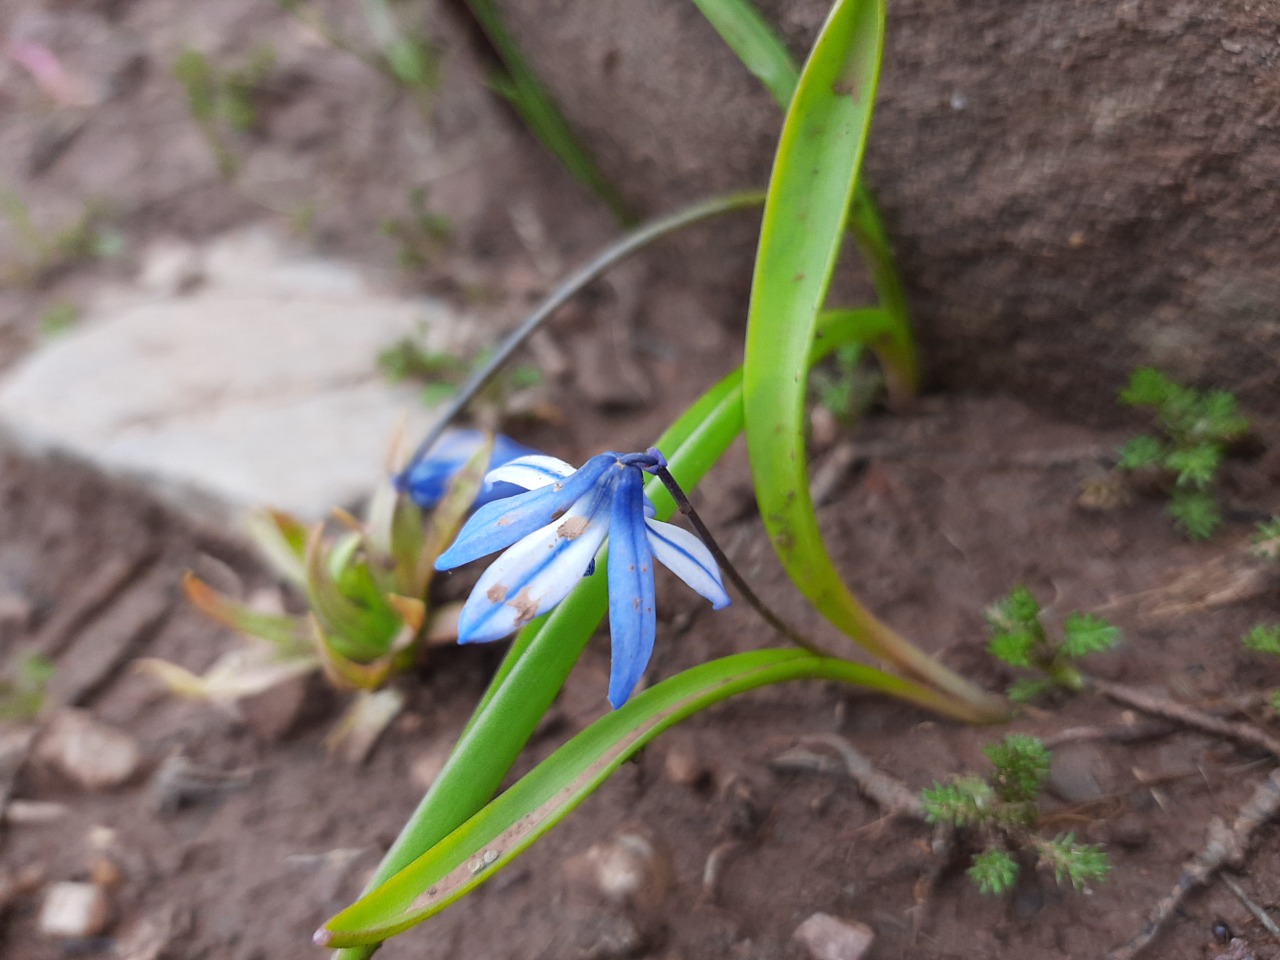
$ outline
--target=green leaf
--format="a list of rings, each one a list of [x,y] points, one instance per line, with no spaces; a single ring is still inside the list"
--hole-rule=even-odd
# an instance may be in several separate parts
[[[1119,401],[1130,406],[1149,406],[1158,407],[1165,403],[1178,388],[1160,372],[1151,367],[1141,367],[1132,372],[1129,385],[1120,392]]]
[[[1243,636],[1242,641],[1245,647],[1251,650],[1280,656],[1280,624],[1267,625],[1263,624],[1258,624],[1253,627]]]
[[[751,73],[757,77],[784,109],[791,99],[799,78],[799,72],[785,46],[748,0],[694,0],[695,4]]]
[[[1029,668],[1035,665],[1033,657],[1037,644],[1037,638],[1024,631],[998,633],[992,636],[988,645],[989,652],[996,658],[1013,667]]]
[[[370,662],[386,653],[401,622],[379,593],[373,594],[381,606],[372,609],[356,601],[344,592],[343,586],[355,587],[367,597],[373,587],[367,571],[348,565],[353,544],[358,545],[358,538],[342,537],[333,546],[325,543],[319,525],[313,533],[308,547],[306,592],[308,603],[317,620],[326,644],[342,657],[357,662]],[[343,585],[335,574],[334,567],[339,569]]]
[[[1033,801],[1049,771],[1050,763],[1050,753],[1039,738],[1022,734],[1009,734],[1002,743],[988,745],[982,750],[995,767],[992,784],[1001,800],[1007,803],[1022,803]]]
[[[1221,443],[1230,443],[1249,431],[1249,421],[1238,412],[1238,400],[1230,391],[1216,390],[1202,395],[1203,433],[1206,439],[1217,441]]]
[[[1141,435],[1128,440],[1119,452],[1117,467],[1123,470],[1134,470],[1161,464],[1165,456],[1165,446],[1158,438],[1148,435]]]
[[[1221,448],[1215,443],[1202,443],[1194,446],[1176,449],[1169,453],[1165,461],[1168,468],[1177,474],[1176,483],[1180,486],[1190,486],[1202,489],[1209,487],[1212,483],[1223,456]]]
[[[761,513],[773,545],[792,581],[834,625],[875,654],[994,718],[1004,713],[998,702],[898,636],[866,610],[842,583],[822,540],[809,490],[805,445],[805,395],[810,349],[839,248],[862,157],[878,78],[884,23],[883,0],[840,0],[833,8],[806,65],[787,114],[768,192],[753,281],[744,368],[744,404],[749,454]]]
[[[1198,491],[1189,491],[1185,489],[1175,489],[1169,507],[1169,512],[1175,519],[1175,525],[1180,529],[1192,540],[1207,540],[1223,521],[1215,499],[1211,495]]]
[[[918,361],[911,327],[908,301],[875,199],[859,178],[855,183],[847,227],[851,231],[870,272],[881,305],[895,322],[884,338],[875,348],[886,373],[886,384],[892,400],[903,401],[916,393],[919,385]],[[781,38],[772,30],[748,0],[694,0],[708,20],[751,73],[761,81],[784,110],[790,105],[800,74]]]
[[[404,930],[450,905],[502,869],[585,799],[627,759],[666,728],[730,696],[765,685],[798,679],[819,678],[865,686],[924,703],[932,699],[931,691],[865,666],[790,650],[765,650],[731,656],[695,667],[634,696],[625,706],[604,716],[567,743],[491,803],[394,876],[326,923],[316,938],[328,946],[351,946],[376,942]]]
[[[1100,652],[1111,649],[1119,643],[1121,638],[1121,631],[1104,619],[1091,614],[1073,613],[1067,617],[1063,627],[1064,639],[1062,651],[1067,657],[1074,659],[1091,653]]]
[[[947,783],[937,783],[921,792],[921,800],[926,820],[930,823],[942,823],[958,826],[966,826],[982,823],[991,817],[997,799],[990,784],[980,777],[970,775],[957,778]]]
[[[1108,857],[1101,846],[1079,843],[1073,833],[1065,833],[1050,841],[1038,841],[1037,848],[1042,865],[1051,869],[1059,886],[1067,879],[1076,890],[1082,890],[1091,882],[1104,881],[1111,868]]]
[[[283,511],[271,510],[262,510],[253,512],[248,518],[247,525],[250,537],[277,573],[294,585],[305,588],[306,580],[306,553],[309,531],[305,524]]]
[[[975,855],[972,865],[966,874],[977,884],[980,893],[1000,895],[1007,892],[1014,886],[1019,872],[1019,865],[1007,851],[999,849],[991,849]]]
[[[187,572],[183,580],[183,588],[189,602],[207,617],[230,628],[269,641],[282,656],[294,656],[304,654],[310,650],[304,626],[298,618],[283,614],[264,613],[229,599],[202,581],[193,572]]]
[[[1032,592],[1025,585],[1016,585],[1008,595],[995,603],[986,611],[986,617],[990,626],[997,631],[1030,633],[1039,639],[1043,637],[1043,630],[1039,621],[1040,607]]]
[[[1012,700],[1019,703],[1029,703],[1054,690],[1059,685],[1046,678],[1031,678],[1019,680],[1010,685],[1006,692],[1007,696]]]

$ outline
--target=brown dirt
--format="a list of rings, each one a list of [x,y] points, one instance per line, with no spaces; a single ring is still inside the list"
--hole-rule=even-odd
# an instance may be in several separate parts
[[[771,770],[770,761],[806,734],[839,733],[913,788],[983,764],[980,748],[1003,732],[959,727],[890,701],[820,683],[762,690],[714,709],[657,742],[497,881],[386,948],[383,957],[803,957],[791,934],[815,910],[861,921],[877,930],[872,958],[1094,957],[1129,938],[1201,843],[1210,816],[1229,818],[1270,766],[1264,757],[1181,730],[1143,743],[1064,747],[1059,776],[1096,794],[1090,803],[1048,802],[1055,826],[1108,845],[1116,871],[1093,896],[1074,896],[1033,875],[1009,899],[981,898],[953,864],[930,899],[920,937],[911,935],[916,882],[935,867],[923,827],[884,819],[844,779]],[[57,689],[77,691],[95,715],[138,738],[147,759],[145,775],[117,792],[81,793],[35,762],[18,779],[17,797],[65,802],[71,811],[57,826],[8,828],[0,841],[0,872],[39,862],[52,880],[87,876],[92,826],[115,830],[114,920],[101,940],[65,945],[35,933],[36,897],[18,896],[0,916],[0,952],[10,960],[110,954],[150,924],[172,958],[309,958],[311,930],[353,896],[421,793],[409,771],[449,745],[482,690],[497,649],[448,650],[404,684],[410,707],[359,772],[327,762],[321,742],[341,703],[317,688],[291,735],[273,740],[208,707],[165,699],[130,669],[96,674],[103,647],[203,667],[234,641],[181,603],[177,580],[187,567],[247,591],[268,581],[255,560],[235,545],[74,464],[6,456],[0,463],[0,592],[31,603],[27,622],[0,621],[0,656],[44,635],[113,561],[136,570],[87,612],[58,660]],[[376,231],[382,217],[403,215],[408,189],[430,182],[432,202],[459,225],[445,261],[402,281],[461,298],[483,288],[505,315],[548,281],[547,256],[570,265],[610,231],[607,218],[486,96],[465,34],[444,14],[436,25],[449,66],[429,137],[413,104],[348,55],[319,46],[267,4],[238,0],[192,14],[162,0],[6,10],[4,28],[33,13],[94,19],[116,46],[114,95],[82,115],[55,110],[17,80],[0,99],[0,159],[40,224],[66,225],[93,195],[108,190],[129,251],[168,232],[192,237],[263,215],[263,190],[290,210],[318,198],[310,229],[317,244],[389,267],[396,247]],[[820,513],[837,561],[874,611],[959,670],[994,689],[1011,679],[983,651],[982,609],[1016,582],[1027,583],[1056,615],[1108,607],[1127,640],[1095,664],[1097,674],[1201,704],[1280,685],[1280,666],[1243,651],[1236,638],[1255,621],[1277,618],[1276,592],[1153,618],[1126,601],[1240,546],[1256,517],[1277,511],[1279,429],[1264,422],[1253,458],[1230,463],[1225,490],[1231,522],[1208,546],[1182,542],[1154,502],[1100,515],[1081,511],[1076,495],[1122,437],[1033,412],[1013,399],[934,395],[912,414],[874,417],[855,434],[859,458]],[[734,260],[712,285],[688,260],[722,245],[720,231],[701,229],[680,248],[631,267],[557,324],[571,370],[553,388],[571,423],[543,425],[531,440],[574,460],[606,447],[642,448],[681,405],[734,360],[745,260]],[[1036,299],[1037,315],[1080,333],[1070,348],[1021,357],[1031,378],[1053,366],[1052,395],[1089,398],[1069,415],[1104,406],[1132,354],[1098,350],[1108,326],[1073,327],[1091,300],[1058,311],[1019,256],[987,257],[1008,242],[957,211],[964,193],[949,179],[907,201],[935,167],[892,163],[892,150],[872,162],[924,306],[926,349],[938,368],[976,364],[948,380],[988,384],[1011,336],[991,330]],[[243,180],[223,183],[169,71],[183,41],[238,63],[260,42],[278,49],[279,87],[259,131],[234,143],[245,159]],[[698,499],[743,570],[784,615],[822,635],[777,568],[757,522],[739,449],[710,477]],[[670,580],[660,583],[663,621],[651,681],[713,657],[774,642],[742,604],[714,616]],[[609,907],[582,881],[584,854],[622,832],[650,839],[667,876],[640,909]],[[1216,956],[1216,919],[1248,938],[1258,957],[1277,956],[1275,945],[1222,885],[1192,897],[1150,955],[1178,960]],[[0,367],[34,339],[38,310],[130,269],[125,261],[70,265],[6,295]],[[522,763],[522,771],[603,711],[608,642],[596,639]],[[247,776],[247,783],[164,810],[157,805],[156,774],[169,756]],[[995,275],[1023,278],[976,331],[942,334],[942,299],[963,286],[977,302]],[[1270,828],[1236,880],[1264,907],[1280,903],[1280,834]],[[1046,735],[1077,724],[1120,722],[1123,709],[1085,695],[1012,727]],[[889,80],[910,74],[911,50],[942,34],[914,9],[896,7]],[[672,180],[663,140],[636,159],[622,138],[605,164]],[[1097,289],[1094,276],[1111,247],[1054,282],[1106,299],[1123,286],[1124,271]],[[637,172],[635,194],[670,205],[706,185],[697,176],[666,193]],[[750,149],[767,152],[768,103],[750,95],[734,108],[754,117]],[[1195,265],[1196,209],[1161,263]],[[693,26],[692,9],[653,17],[648,44]],[[622,400],[580,367],[611,363],[633,392]],[[1000,142],[995,91],[979,107],[996,127],[971,134],[994,154]],[[517,242],[510,211],[531,210],[545,232]],[[56,156],[36,165],[37,145],[84,121]],[[941,191],[953,197],[932,220],[908,209]],[[1156,274],[1114,305],[1118,316],[1159,284]],[[701,888],[708,856],[724,856],[714,895]],[[801,10],[786,20],[799,44],[815,25]],[[728,156],[729,183],[762,171]],[[707,771],[690,785],[668,774],[678,764]],[[908,129],[892,103],[879,132]],[[1035,224],[1044,208],[1028,200],[1016,223]],[[934,239],[901,231],[928,222]],[[967,32],[1014,27],[973,21]]]

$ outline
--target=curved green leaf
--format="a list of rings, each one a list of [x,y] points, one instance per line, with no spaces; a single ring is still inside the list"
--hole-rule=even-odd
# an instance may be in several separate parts
[[[886,385],[892,402],[903,403],[918,391],[919,372],[905,289],[895,264],[891,247],[873,196],[859,178],[855,185],[848,225],[868,266],[881,305],[898,322],[892,336],[892,362],[887,362],[883,351],[880,359],[886,368]],[[796,89],[800,73],[782,41],[748,0],[693,0],[696,5],[750,72],[760,80],[783,109],[787,109]]]
[[[792,580],[832,623],[881,658],[970,704],[979,713],[1004,714],[1000,703],[906,642],[864,608],[843,584],[822,540],[809,490],[804,433],[808,357],[839,249],[863,153],[879,71],[884,25],[883,0],[838,0],[804,69],[786,118],[767,197],[752,290],[744,370],[744,407],[749,455],[762,517],[775,550]]]
[[[349,946],[381,941],[435,914],[493,876],[573,810],[632,755],[664,730],[693,714],[738,693],[787,680],[824,678],[862,686],[928,705],[934,692],[867,666],[792,650],[765,650],[735,655],[693,667],[633,697],[625,706],[602,717],[395,876],[328,921],[315,938],[323,945]]]

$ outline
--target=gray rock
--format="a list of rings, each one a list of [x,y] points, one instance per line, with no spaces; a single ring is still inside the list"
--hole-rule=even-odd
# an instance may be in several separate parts
[[[376,367],[378,353],[405,336],[421,336],[432,350],[460,349],[461,323],[442,303],[398,298],[371,291],[357,271],[342,264],[295,255],[265,230],[248,230],[196,251],[168,244],[153,250],[136,289],[101,298],[75,331],[38,349],[0,379],[0,434],[29,451],[69,453],[109,472],[139,478],[152,490],[207,519],[224,522],[255,506],[269,505],[314,519],[362,497],[382,478],[389,441],[406,414],[410,438],[424,430],[432,418],[411,387],[388,386]]]

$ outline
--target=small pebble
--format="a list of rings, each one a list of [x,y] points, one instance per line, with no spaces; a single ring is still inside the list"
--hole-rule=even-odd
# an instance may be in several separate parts
[[[819,912],[806,919],[794,932],[793,937],[807,948],[813,960],[861,960],[870,949],[874,940],[874,932],[867,925],[854,921],[847,921]]]
[[[1101,784],[1110,779],[1109,760],[1094,744],[1080,744],[1067,744],[1054,751],[1047,787],[1048,791],[1062,801],[1073,804],[1090,802],[1098,799],[1106,792]]]
[[[1227,52],[1233,54],[1238,54],[1243,52],[1244,48],[1243,44],[1235,40],[1222,39],[1220,43],[1223,49]]]
[[[709,777],[709,770],[694,751],[684,744],[675,744],[668,751],[664,759],[664,773],[668,780],[681,786],[696,787],[706,782]]]
[[[52,884],[48,887],[38,919],[38,928],[42,934],[52,937],[79,938],[96,936],[105,929],[109,914],[107,898],[103,890],[91,883],[63,881]]]

